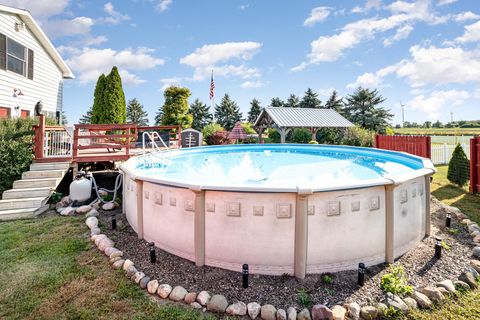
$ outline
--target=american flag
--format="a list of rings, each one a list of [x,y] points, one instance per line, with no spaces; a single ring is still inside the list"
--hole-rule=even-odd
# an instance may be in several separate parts
[[[211,101],[214,97],[214,93],[215,85],[214,81],[213,70],[212,71],[211,79],[210,88],[210,99]]]

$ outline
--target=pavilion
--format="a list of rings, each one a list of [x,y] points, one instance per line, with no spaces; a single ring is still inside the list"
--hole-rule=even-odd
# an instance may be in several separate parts
[[[345,128],[355,126],[353,124],[333,109],[319,108],[301,108],[279,107],[268,107],[263,109],[253,126],[254,130],[259,134],[259,142],[263,142],[262,133],[268,128],[274,128],[280,133],[281,139],[281,143],[285,143],[286,135],[294,128],[308,128],[312,134],[312,140],[316,140],[316,133],[321,128]]]

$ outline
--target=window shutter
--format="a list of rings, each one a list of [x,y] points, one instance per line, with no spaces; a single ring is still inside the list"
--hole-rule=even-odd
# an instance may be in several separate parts
[[[2,34],[0,34],[0,69],[6,70],[6,36]]]
[[[28,66],[27,75],[28,79],[29,79],[33,80],[34,62],[34,51],[30,49],[28,49]]]

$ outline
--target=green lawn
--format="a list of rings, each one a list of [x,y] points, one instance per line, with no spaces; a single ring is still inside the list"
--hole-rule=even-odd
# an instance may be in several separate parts
[[[476,135],[480,135],[480,128],[394,128],[394,132],[398,134],[421,135]]]

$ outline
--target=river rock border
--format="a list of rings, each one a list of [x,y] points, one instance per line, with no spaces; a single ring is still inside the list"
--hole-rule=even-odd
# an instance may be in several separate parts
[[[136,268],[134,262],[123,257],[123,252],[114,247],[115,243],[100,231],[97,217],[98,213],[95,208],[77,208],[78,212],[87,213],[86,225],[90,228],[90,238],[98,248],[102,252],[109,258],[109,262],[113,269],[123,269],[127,278],[129,278],[150,294],[157,295],[161,298],[184,303],[195,309],[234,316],[248,316],[252,319],[260,318],[264,320],[324,320],[363,319],[367,320],[380,319],[389,308],[405,314],[411,309],[429,309],[435,304],[439,304],[449,295],[455,294],[456,291],[464,291],[478,288],[477,280],[480,270],[480,227],[465,216],[458,208],[443,204],[432,196],[432,201],[437,202],[460,223],[467,227],[475,246],[472,250],[473,258],[457,280],[446,279],[426,287],[419,291],[414,291],[410,296],[403,298],[388,292],[382,301],[375,304],[362,307],[356,302],[340,305],[335,305],[330,308],[321,304],[314,305],[310,310],[306,308],[299,311],[292,307],[286,309],[276,309],[272,304],[266,304],[262,306],[256,302],[245,303],[240,301],[230,304],[223,295],[213,294],[206,291],[196,292],[190,292],[181,286],[174,287],[151,278],[140,270]]]

